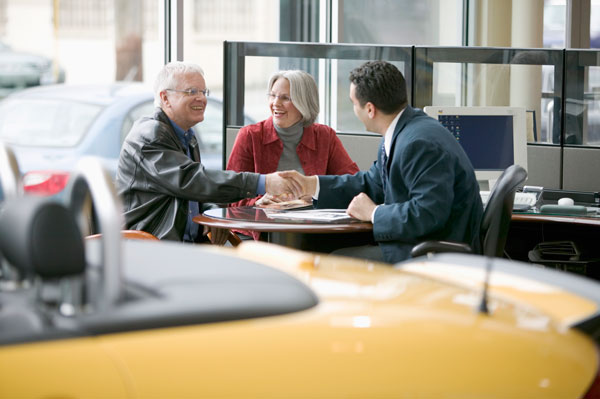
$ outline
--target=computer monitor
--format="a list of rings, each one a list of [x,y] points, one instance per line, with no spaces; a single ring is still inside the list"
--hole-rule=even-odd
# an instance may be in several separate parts
[[[491,107],[487,106],[477,107],[429,106],[424,108],[425,112],[436,119],[450,131],[460,143],[473,164],[477,179],[480,183],[482,190],[491,189],[494,182],[507,167],[513,164],[518,164],[527,170],[527,139],[526,116],[525,108],[517,107]]]

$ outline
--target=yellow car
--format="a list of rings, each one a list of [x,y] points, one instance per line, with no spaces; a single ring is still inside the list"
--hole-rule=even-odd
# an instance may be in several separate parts
[[[400,263],[393,267],[347,258],[302,252],[264,243],[244,243],[235,249],[157,241],[121,240],[118,197],[108,188],[104,191],[89,183],[110,182],[110,176],[83,168],[85,179],[73,177],[69,208],[44,198],[9,196],[0,209],[0,251],[5,258],[0,279],[0,398],[350,398],[487,398],[591,398],[600,396],[599,353],[595,340],[600,334],[600,283],[577,276],[511,261],[470,255],[443,255]],[[76,215],[84,203],[80,181],[88,181],[102,232],[101,239],[83,241]]]

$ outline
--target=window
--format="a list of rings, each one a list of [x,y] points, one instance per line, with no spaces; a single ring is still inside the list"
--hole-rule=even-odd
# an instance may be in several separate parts
[[[125,98],[115,93],[124,87],[144,86],[131,81],[150,82],[164,61],[158,35],[158,0],[63,0],[57,1],[27,0],[0,0],[0,99],[13,94],[12,100],[4,99],[0,102],[0,108],[11,116],[2,118],[1,129],[7,142],[35,145],[36,155],[18,156],[21,171],[26,172],[32,169],[67,169],[74,164],[77,157],[84,155],[100,155],[115,162],[120,151],[121,120],[117,112],[105,117],[104,111],[116,103],[118,110],[125,110],[137,101],[135,94]],[[94,145],[84,144],[96,138],[94,128],[101,130],[102,134]],[[56,152],[58,146],[66,157],[43,156]],[[17,127],[21,133],[18,138],[10,136]],[[146,88],[147,97],[151,99],[151,88]],[[122,85],[115,85],[115,81],[129,81]]]
[[[65,33],[75,35],[104,33],[109,26],[108,9],[108,0],[61,0],[59,3],[59,11],[57,25],[61,33]]]
[[[362,0],[347,0],[339,2],[339,43],[358,43],[408,45],[443,45],[460,46],[463,42],[462,34],[463,6],[462,0],[428,0],[416,2],[411,0],[387,0],[374,3]],[[364,131],[363,125],[355,118],[348,98],[349,86],[348,77],[350,70],[362,63],[347,61],[337,63],[336,103],[336,109],[331,111],[334,115],[332,119],[334,127],[343,131]],[[440,65],[436,72],[437,92],[447,92],[454,89],[452,82],[456,82],[456,76],[461,76],[455,65]],[[396,63],[397,68],[405,74],[406,65]],[[444,102],[437,105],[447,104]]]
[[[545,48],[565,48],[566,9],[566,0],[544,0],[544,22],[543,43]]]

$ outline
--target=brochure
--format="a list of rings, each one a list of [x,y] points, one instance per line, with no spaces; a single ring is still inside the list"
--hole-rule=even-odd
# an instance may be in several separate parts
[[[311,221],[327,222],[346,221],[356,221],[358,220],[346,214],[346,209],[312,209],[308,210],[280,211],[265,209],[265,213],[269,218],[278,219],[304,220]]]
[[[263,209],[275,209],[279,210],[298,209],[312,209],[312,203],[301,199],[294,200],[271,203],[264,205],[256,205],[256,207]]]

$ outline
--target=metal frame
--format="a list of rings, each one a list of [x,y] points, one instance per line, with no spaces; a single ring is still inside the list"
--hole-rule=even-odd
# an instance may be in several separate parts
[[[288,42],[268,43],[264,42],[224,42],[224,98],[223,143],[227,149],[227,128],[242,126],[244,122],[245,68],[245,57],[286,57],[312,60],[320,59],[326,62],[318,63],[320,70],[336,60],[372,60],[405,61],[407,66],[405,73],[410,103],[417,107],[431,105],[433,89],[433,69],[435,63],[488,64],[509,65],[513,64],[532,65],[550,65],[554,67],[554,92],[541,94],[546,98],[554,99],[554,107],[552,113],[552,143],[528,143],[529,148],[537,147],[546,148],[551,147],[560,149],[558,188],[563,187],[563,147],[574,144],[585,148],[581,140],[569,141],[565,140],[565,132],[569,132],[569,137],[573,136],[573,129],[578,130],[582,125],[583,121],[572,121],[565,113],[567,99],[584,99],[583,82],[585,66],[600,66],[600,51],[592,50],[539,49],[529,48],[415,46],[360,45]],[[319,82],[327,91],[331,89],[332,82]],[[333,73],[319,73],[332,80]],[[586,146],[595,151],[598,147]],[[575,132],[576,138],[582,134]],[[223,153],[223,163],[227,154]]]

